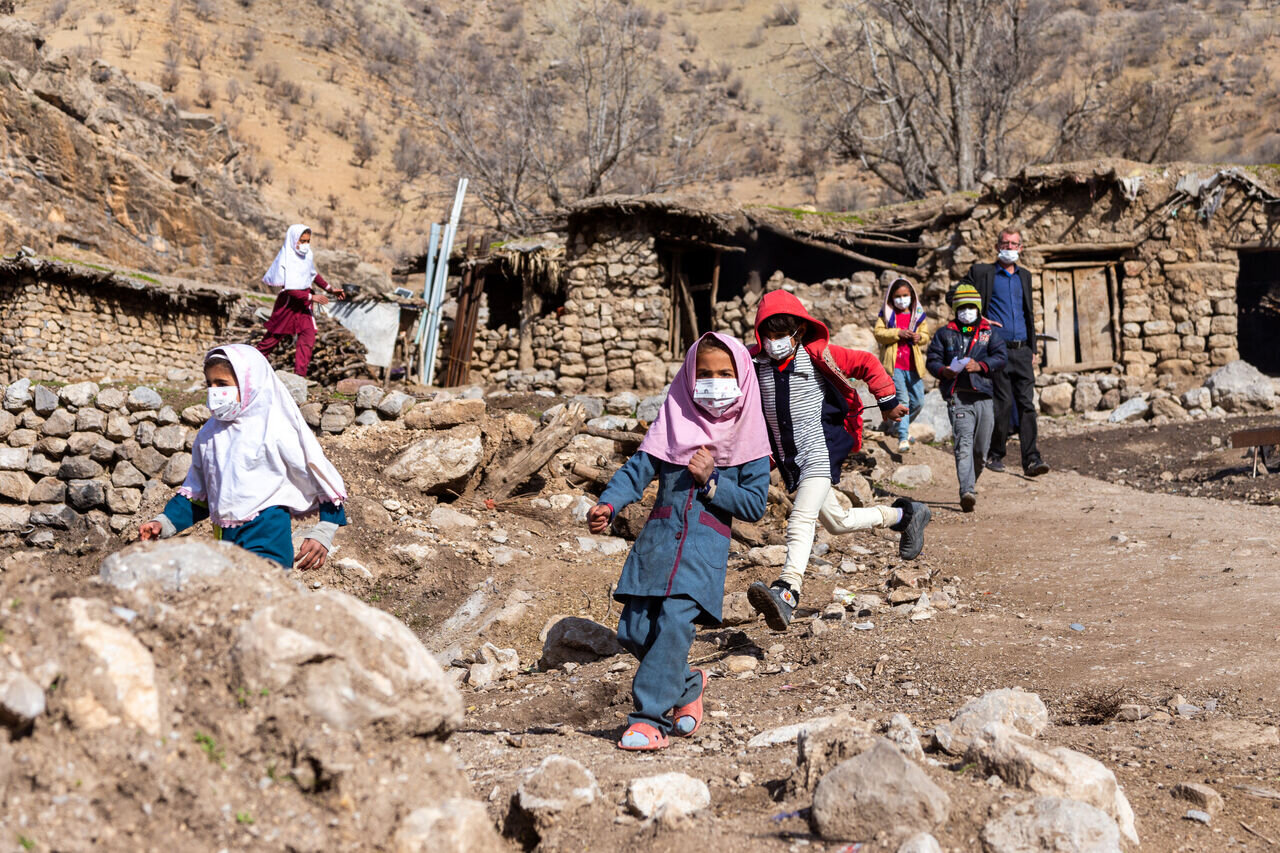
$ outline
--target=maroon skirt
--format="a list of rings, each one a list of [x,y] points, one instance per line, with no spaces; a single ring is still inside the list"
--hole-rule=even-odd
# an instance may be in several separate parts
[[[264,327],[269,334],[280,336],[297,335],[316,328],[315,320],[310,307],[310,292],[282,290],[275,303],[272,314]]]

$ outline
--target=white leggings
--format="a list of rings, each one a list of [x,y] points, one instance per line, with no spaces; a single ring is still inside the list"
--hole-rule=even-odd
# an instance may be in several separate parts
[[[809,560],[815,534],[815,525],[818,520],[830,534],[840,535],[890,524],[890,507],[853,508],[846,511],[840,505],[830,479],[825,476],[803,479],[796,489],[786,531],[787,557],[779,579],[787,583],[798,593],[801,589],[805,569]]]

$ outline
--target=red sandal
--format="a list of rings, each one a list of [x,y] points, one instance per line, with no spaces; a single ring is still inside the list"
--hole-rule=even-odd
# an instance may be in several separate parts
[[[697,698],[692,702],[673,710],[673,721],[675,725],[672,734],[681,737],[690,737],[697,731],[701,724],[704,712],[703,699],[708,678],[707,670],[702,669],[695,670],[702,678],[702,688]],[[679,721],[683,717],[691,717],[695,720],[693,728],[686,733],[680,730]]]
[[[618,748],[629,751],[653,751],[669,747],[669,740],[667,736],[648,723],[636,723],[628,726],[622,737],[617,744]],[[629,738],[633,739],[631,743],[627,742]],[[639,738],[644,738],[643,742]]]

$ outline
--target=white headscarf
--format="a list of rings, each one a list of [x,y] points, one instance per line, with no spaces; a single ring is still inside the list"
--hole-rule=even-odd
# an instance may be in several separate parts
[[[347,500],[343,478],[328,460],[288,391],[262,354],[248,345],[227,345],[210,350],[205,359],[220,354],[231,363],[240,390],[241,412],[232,420],[211,419],[198,431],[192,449],[192,465],[179,493],[195,501],[207,501],[212,522],[222,527],[235,527],[250,521],[267,508],[283,506],[296,516],[313,511],[324,501],[339,504]]]
[[[317,274],[312,251],[308,245],[305,251],[298,251],[299,241],[304,232],[310,230],[308,226],[301,224],[295,224],[289,227],[284,244],[262,280],[267,284],[274,287],[282,287],[287,290],[308,290]]]

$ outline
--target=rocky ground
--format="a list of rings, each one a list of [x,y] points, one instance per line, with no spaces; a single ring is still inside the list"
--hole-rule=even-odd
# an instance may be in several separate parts
[[[324,569],[290,578],[243,559],[220,575],[175,582],[173,568],[210,561],[178,555],[130,587],[117,560],[106,584],[96,581],[108,552],[12,551],[1,575],[5,716],[3,845],[63,849],[135,846],[450,849],[505,844],[512,849],[899,849],[915,831],[931,833],[943,850],[1031,850],[1053,838],[1061,850],[1134,849],[1123,837],[1131,822],[1144,850],[1268,849],[1280,836],[1280,745],[1273,699],[1280,670],[1272,653],[1278,509],[1186,493],[1248,475],[1240,452],[1216,449],[1211,439],[1262,421],[1241,418],[1155,426],[1050,423],[1043,450],[1056,471],[1039,479],[986,474],[976,514],[959,512],[950,454],[922,444],[901,460],[873,440],[869,479],[883,501],[904,493],[935,508],[922,559],[902,566],[890,533],[820,539],[798,619],[779,635],[742,610],[741,591],[777,570],[780,508],[734,545],[727,587],[733,626],[700,632],[691,656],[710,672],[707,719],[697,735],[653,756],[624,755],[613,747],[628,708],[632,661],[613,644],[618,606],[610,597],[628,542],[584,533],[583,492],[552,476],[541,495],[493,501],[432,495],[383,474],[395,453],[424,435],[388,421],[323,439],[351,485],[353,521]],[[514,398],[488,416],[514,433],[536,401]],[[390,622],[377,621],[384,610],[406,626],[439,665]],[[581,458],[593,445],[582,435],[570,449]]]

